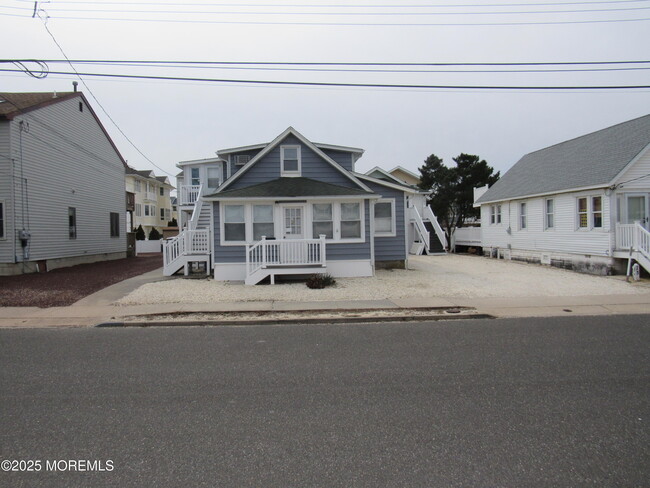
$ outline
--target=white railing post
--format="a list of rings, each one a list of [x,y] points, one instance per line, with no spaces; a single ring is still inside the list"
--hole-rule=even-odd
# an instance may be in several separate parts
[[[266,236],[261,236],[262,248],[262,266],[264,269],[267,265],[267,253]]]
[[[326,235],[320,233],[319,237],[320,243],[319,242],[320,248],[320,262],[322,266],[326,266]]]

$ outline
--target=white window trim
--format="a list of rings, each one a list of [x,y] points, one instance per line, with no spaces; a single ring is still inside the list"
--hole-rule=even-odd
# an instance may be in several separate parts
[[[365,219],[365,200],[345,200],[335,201],[329,200],[325,201],[316,199],[307,201],[304,205],[304,239],[318,239],[320,236],[313,236],[313,220],[312,203],[331,203],[333,216],[333,239],[327,239],[327,244],[364,243],[366,234]],[[232,201],[232,203],[219,202],[219,218],[220,234],[219,245],[223,247],[236,246],[245,246],[257,242],[252,240],[253,232],[253,205],[269,205],[268,201],[259,200],[245,203]],[[224,220],[225,209],[227,205],[244,205],[245,241],[225,241]],[[341,206],[345,203],[358,203],[360,208],[360,238],[340,238],[341,218]],[[275,233],[276,239],[281,240],[277,236],[282,236],[282,204],[272,204],[274,208]]]
[[[500,204],[495,204],[490,206],[490,225],[501,225],[502,223],[502,205]]]
[[[392,231],[388,232],[379,232],[375,231],[375,237],[396,237],[397,233],[396,232],[396,223],[395,202],[395,198],[382,198],[375,202],[375,205],[379,203],[391,203],[391,225]]]
[[[555,229],[555,216],[556,214],[555,209],[556,207],[554,198],[545,198],[544,201],[544,231],[551,230],[551,231]],[[553,226],[548,226],[548,218],[549,214],[553,216]],[[553,212],[549,213],[548,210],[548,203],[549,201],[553,202]]]
[[[301,145],[282,145],[280,149],[281,149],[281,177],[301,177]],[[297,149],[297,164],[298,168],[297,171],[285,171],[284,167],[285,155],[284,157],[285,149]]]
[[[575,197],[575,211],[574,215],[575,219],[575,230],[579,232],[587,232],[591,231],[602,232],[607,232],[605,218],[606,214],[605,209],[605,204],[606,198],[601,194],[589,194],[585,195],[579,195]],[[598,227],[593,226],[594,219],[593,198],[601,198],[601,208],[600,212],[602,225]],[[587,227],[580,227],[579,199],[587,199],[587,206],[586,210],[587,218]]]
[[[528,227],[528,201],[519,202],[518,207],[518,227],[520,231],[527,231]],[[526,212],[522,212],[522,204],[525,211]],[[523,222],[526,225],[522,225]]]
[[[6,201],[2,199],[0,199],[1,210],[0,214],[1,220],[1,226],[0,230],[2,230],[2,234],[0,236],[0,240],[4,241],[5,240],[7,239],[7,235],[6,228],[7,230],[6,222],[6,218],[7,214],[6,209]]]

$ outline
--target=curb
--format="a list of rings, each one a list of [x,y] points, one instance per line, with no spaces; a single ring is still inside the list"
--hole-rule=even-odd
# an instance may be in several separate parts
[[[481,313],[480,314],[458,315],[421,315],[417,316],[405,315],[378,317],[348,317],[288,319],[231,320],[173,321],[163,321],[105,322],[93,326],[98,328],[137,327],[143,328],[150,327],[204,327],[227,326],[292,325],[323,325],[377,323],[400,322],[416,322],[458,320],[468,319],[495,319],[492,315]]]

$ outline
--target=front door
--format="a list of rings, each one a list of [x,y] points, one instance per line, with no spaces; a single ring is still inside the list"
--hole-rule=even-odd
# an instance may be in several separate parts
[[[284,239],[304,239],[304,206],[283,206],[283,226],[282,230]]]
[[[650,202],[649,201],[648,195],[642,194],[634,194],[630,195],[627,195],[627,223],[630,224],[638,222],[647,230],[650,230],[649,214],[650,214],[648,206]]]

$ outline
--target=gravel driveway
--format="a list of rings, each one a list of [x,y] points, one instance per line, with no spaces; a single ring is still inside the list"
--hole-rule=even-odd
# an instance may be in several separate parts
[[[308,289],[303,282],[271,285],[246,286],[241,283],[228,283],[211,280],[188,280],[182,279],[146,284],[116,303],[125,305],[140,304],[229,302],[240,301],[309,301],[391,299],[422,297],[463,297],[467,298],[498,297],[569,296],[648,293],[648,286],[625,282],[623,277],[605,277],[588,275],[544,266],[505,261],[499,261],[476,256],[450,254],[442,256],[410,256],[408,270],[377,271],[375,278],[338,278],[335,287],[318,290]]]

